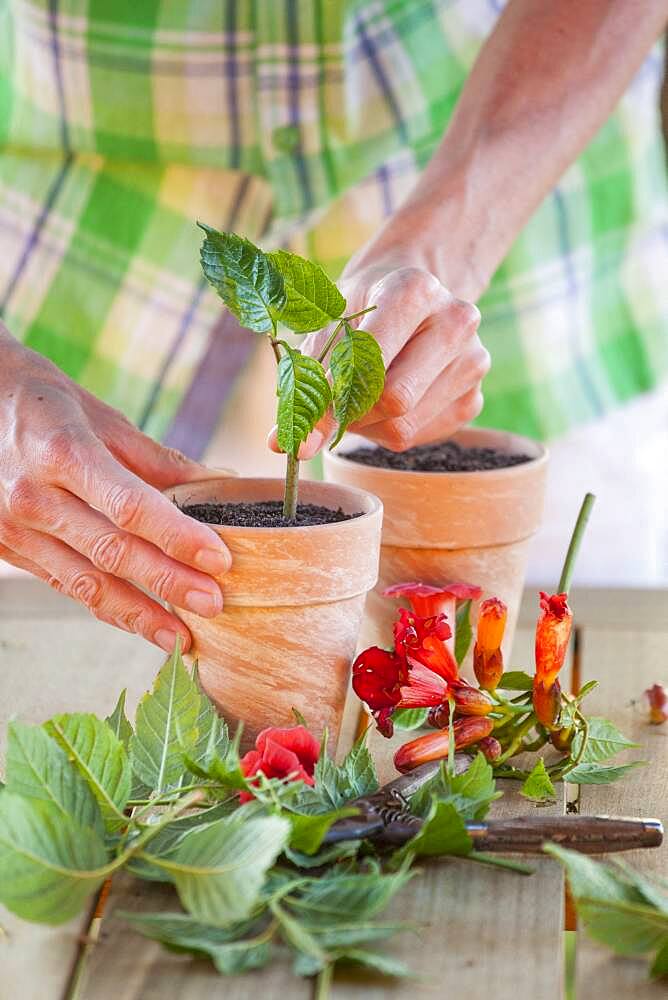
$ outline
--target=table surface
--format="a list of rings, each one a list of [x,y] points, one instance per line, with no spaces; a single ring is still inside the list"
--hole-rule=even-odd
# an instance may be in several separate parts
[[[564,882],[560,866],[548,858],[537,858],[531,878],[454,859],[431,864],[397,898],[387,916],[414,923],[417,931],[401,934],[385,946],[419,973],[419,979],[395,983],[337,971],[331,989],[332,1000],[421,999],[442,997],[450,986],[468,1000],[499,999],[559,1000],[563,992],[564,946]],[[0,754],[8,718],[38,723],[58,711],[110,712],[118,690],[127,685],[130,714],[161,663],[161,654],[141,641],[92,620],[76,606],[31,579],[0,580]],[[571,599],[579,638],[577,668],[581,684],[595,676],[601,684],[588,701],[588,712],[607,716],[641,745],[640,755],[655,765],[612,786],[566,788],[552,812],[577,811],[582,813],[657,816],[668,825],[668,727],[647,726],[638,698],[650,683],[668,681],[668,593],[662,591],[574,590]],[[208,963],[170,954],[127,929],[113,911],[171,908],[174,900],[167,888],[121,876],[114,879],[98,943],[88,950],[82,1000],[208,1000],[212,995],[241,1000],[252,992],[266,1000],[313,997],[314,981],[294,978],[287,963],[243,977],[220,978]],[[0,907],[0,1000],[65,1000],[88,928],[90,916],[55,929],[24,923]],[[634,1000],[653,1000],[665,995],[665,985],[648,982],[646,961],[616,958],[578,932],[576,952],[576,997],[597,1000],[633,995]],[[531,666],[535,590],[524,601],[511,666]],[[494,804],[495,816],[526,814],[533,807],[519,797],[517,783],[505,782],[504,797]],[[627,856],[640,870],[667,873],[668,847]],[[375,736],[371,743],[382,781],[392,776],[391,745]],[[358,707],[351,701],[345,717],[343,744],[353,739]]]

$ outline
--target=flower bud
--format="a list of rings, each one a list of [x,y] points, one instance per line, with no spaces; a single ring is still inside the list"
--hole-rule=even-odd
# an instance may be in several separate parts
[[[473,662],[475,675],[481,688],[492,691],[496,689],[503,673],[503,656],[500,648],[504,633],[507,617],[507,606],[497,598],[490,598],[480,605],[476,639]]]
[[[563,727],[552,732],[550,738],[552,745],[560,752],[565,753],[569,751],[575,734],[574,727]]]
[[[503,751],[500,743],[494,736],[488,736],[479,741],[478,748],[484,755],[489,762],[492,763],[498,759]]]
[[[535,646],[536,678],[548,689],[556,679],[563,665],[570,637],[572,625],[572,613],[568,605],[566,594],[548,595],[541,591],[540,598],[540,613],[536,627]]]
[[[551,730],[555,728],[560,714],[561,702],[561,690],[559,682],[555,680],[550,686],[546,686],[535,676],[533,686],[533,706],[537,718],[546,728]]]
[[[448,686],[448,695],[454,702],[456,712],[460,715],[467,716],[485,716],[493,710],[493,704],[483,692],[464,681],[460,681]],[[444,728],[448,726],[450,721],[450,712],[449,701],[446,700],[431,709],[428,716],[428,723],[435,728]]]
[[[664,686],[657,683],[644,692],[645,699],[647,703],[649,711],[649,723],[657,725],[662,724],[668,720],[668,692]]]
[[[394,758],[395,767],[401,772],[405,773],[426,762],[446,758],[449,752],[450,734],[448,727],[433,733],[427,734],[405,744],[396,751]],[[494,724],[492,719],[481,717],[470,717],[456,720],[453,726],[455,741],[455,749],[460,749],[478,742],[491,734]]]

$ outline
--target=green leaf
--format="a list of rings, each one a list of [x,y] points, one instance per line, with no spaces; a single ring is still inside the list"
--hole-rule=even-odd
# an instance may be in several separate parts
[[[106,876],[107,855],[102,841],[92,828],[82,826],[63,813],[59,805],[50,802],[24,798],[5,789],[0,798],[0,902],[23,919],[50,924],[64,923],[79,913],[91,893],[100,886]]]
[[[305,926],[278,903],[273,903],[271,908],[274,915],[280,924],[283,936],[289,944],[299,952],[307,956],[316,963],[316,967],[322,968],[327,962],[329,957],[320,945],[315,937]]]
[[[200,693],[199,710],[196,721],[197,737],[196,742],[191,746],[186,748],[189,759],[205,771],[211,762],[216,758],[225,758],[230,746],[228,730],[226,723],[218,714],[212,702],[204,693]]]
[[[589,733],[581,763],[596,763],[607,759],[626,749],[636,748],[640,745],[628,739],[609,721],[600,717],[592,717],[588,719]],[[572,757],[577,757],[581,749],[584,736],[583,731],[579,731],[575,735],[572,746]]]
[[[668,935],[664,944],[658,949],[650,970],[650,977],[657,978],[668,976]]]
[[[183,913],[151,913],[141,914],[124,911],[115,911],[115,915],[124,919],[138,932],[151,939],[159,942],[172,951],[210,958],[219,972],[225,975],[238,974],[262,967],[267,964],[271,956],[270,936],[264,932],[251,934],[256,921],[244,921],[225,929],[197,921]]]
[[[332,351],[330,361],[330,367],[333,379],[332,394],[334,413],[339,425],[336,436],[329,448],[334,448],[340,441],[349,425],[364,416],[376,403],[381,397],[385,381],[385,368],[381,350],[375,339],[370,333],[360,330],[352,330],[346,326],[346,331]]]
[[[267,254],[268,259],[283,278],[286,297],[285,303],[277,312],[278,320],[295,333],[303,334],[320,330],[341,316],[346,306],[344,297],[322,268],[317,264],[285,250],[277,250]]]
[[[629,771],[638,766],[645,765],[647,761],[634,761],[627,764],[612,766],[602,766],[594,762],[582,763],[564,775],[565,780],[572,783],[583,784],[605,784],[614,782],[626,776]]]
[[[126,716],[125,711],[125,705],[127,689],[124,689],[121,693],[115,708],[111,715],[107,717],[105,721],[109,725],[117,739],[129,750],[130,741],[133,734],[132,726]]]
[[[455,643],[455,658],[457,663],[461,665],[469,650],[472,639],[472,631],[470,618],[471,600],[468,600],[461,603],[456,612]]]
[[[522,787],[520,794],[527,798],[537,802],[544,803],[556,801],[556,792],[545,766],[544,760],[541,756],[537,761]]]
[[[364,944],[386,939],[401,931],[406,930],[409,925],[403,924],[383,924],[360,922],[352,922],[348,924],[340,924],[330,927],[318,928],[317,939],[326,950],[355,947]]]
[[[478,753],[467,769],[460,774],[450,775],[444,762],[442,762],[436,775],[413,795],[410,802],[411,811],[416,815],[425,817],[431,812],[433,799],[452,805],[464,819],[478,821],[484,819],[492,802],[503,795],[496,788],[493,769],[482,753]]]
[[[45,723],[45,729],[63,749],[88,785],[99,806],[106,828],[110,831],[117,830],[128,822],[123,811],[130,795],[131,785],[131,769],[129,759],[124,746],[113,733],[107,724],[93,715],[80,713],[59,715]]]
[[[354,745],[339,767],[328,755],[325,740],[314,772],[315,788],[305,790],[304,803],[311,802],[320,803],[321,808],[312,808],[316,812],[340,808],[356,798],[375,792],[379,786],[376,772],[371,756],[365,743],[364,735]]]
[[[384,910],[394,896],[415,875],[405,865],[395,872],[383,875],[376,866],[367,872],[354,870],[340,872],[337,867],[330,869],[322,878],[309,880],[298,897],[290,896],[289,905],[302,922],[306,922],[311,932],[330,931],[334,928],[367,922]]]
[[[382,975],[397,978],[403,978],[411,976],[411,971],[405,963],[391,956],[365,950],[351,948],[334,954],[334,961],[339,962],[359,964]]]
[[[311,855],[296,851],[288,846],[285,850],[285,857],[293,864],[304,869],[318,868],[350,858],[355,857],[359,849],[361,842],[357,841],[342,841],[324,848]]]
[[[290,847],[294,850],[309,855],[315,854],[320,847],[324,837],[333,823],[342,818],[357,814],[357,809],[340,809],[331,812],[314,814],[288,813],[284,814],[291,824]]]
[[[408,855],[427,856],[438,856],[447,855],[464,856],[470,853],[474,844],[466,829],[464,821],[452,803],[440,802],[434,797],[431,809],[424,822],[421,830],[395,853],[393,860],[401,860]]]
[[[324,368],[320,362],[297,351],[282,342],[284,349],[278,368],[278,379],[277,394],[279,399],[277,418],[277,434],[279,446],[285,453],[296,457],[301,444],[325,413],[331,401],[331,392]]]
[[[286,301],[286,295],[283,278],[263,252],[248,240],[233,233],[220,232],[199,222],[198,224],[206,234],[200,252],[201,266],[206,278],[242,325],[256,332],[265,333],[273,330],[276,312],[282,309]]]
[[[94,828],[101,835],[104,831],[101,814],[95,799],[87,783],[76,768],[71,765],[64,750],[40,727],[26,725],[16,721],[9,724],[6,760],[6,783],[9,791],[27,798],[50,802],[66,816],[82,826]]]
[[[201,694],[185,668],[178,646],[156,676],[152,692],[145,694],[139,704],[135,720],[135,733],[131,741],[131,755],[133,769],[138,778],[156,792],[161,793],[182,783],[186,770],[184,753],[191,754],[197,745],[198,735],[197,727],[201,711]]]
[[[407,731],[418,729],[425,725],[429,713],[429,709],[398,709],[392,715],[392,721],[396,729]]]
[[[172,850],[159,857],[145,853],[141,855],[170,874],[185,908],[197,919],[215,926],[223,927],[248,916],[256,903],[267,871],[283,848],[289,835],[290,825],[285,819],[274,816],[246,819],[245,807],[227,817],[187,833]]]
[[[528,691],[532,690],[533,684],[533,678],[525,672],[520,670],[513,670],[504,672],[498,685],[500,689],[518,691]]]
[[[579,916],[590,936],[620,954],[628,955],[645,953],[663,948],[668,940],[668,915],[647,904],[644,897],[620,869],[602,864],[574,851],[551,844],[545,847],[545,852],[556,858],[564,865]]]

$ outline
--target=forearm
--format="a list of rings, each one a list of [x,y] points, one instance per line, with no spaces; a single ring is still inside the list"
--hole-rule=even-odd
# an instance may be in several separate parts
[[[445,137],[409,199],[368,248],[376,257],[385,250],[390,256],[410,244],[417,263],[431,270],[460,297],[476,301],[533,211],[611,113],[620,96],[665,25],[668,14],[667,0],[511,0],[482,50],[467,81]]]

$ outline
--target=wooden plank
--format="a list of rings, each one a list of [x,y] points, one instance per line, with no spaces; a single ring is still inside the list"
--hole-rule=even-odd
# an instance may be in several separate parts
[[[140,694],[148,687],[163,655],[141,640],[99,623],[83,612],[63,618],[54,606],[69,603],[44,585],[33,581],[0,582],[0,760],[3,756],[7,722],[13,717],[29,723],[39,723],[60,711],[111,711],[117,694],[124,685],[129,688],[129,708],[132,712]],[[0,906],[0,964],[2,968],[0,997],[25,1000],[57,1000],[62,994],[71,972],[85,918],[78,919],[58,928],[48,928],[23,922]],[[43,597],[46,613],[39,614]],[[5,600],[8,587],[12,601]]]
[[[338,970],[332,988],[332,1000],[354,1000],[363,994],[365,1000],[393,997],[397,1000],[425,1000],[450,994],[456,983],[457,994],[475,1000],[482,1000],[492,993],[497,1000],[512,1000],[519,996],[540,1000],[554,1000],[562,994],[563,878],[554,862],[541,858],[522,858],[534,867],[536,873],[529,877],[454,859],[424,864],[422,874],[401,892],[383,919],[405,921],[417,926],[417,934],[404,933],[384,947],[395,957],[403,960],[421,977],[416,981],[394,983]],[[395,747],[410,738],[406,732],[387,741],[374,732],[369,736],[381,782],[396,776],[391,760]],[[504,797],[493,805],[491,815],[499,817],[531,813],[532,805],[520,797],[517,782],[502,782]],[[527,667],[534,632],[520,629],[516,637],[512,663]],[[564,813],[563,795],[556,806],[540,814]]]
[[[252,995],[268,1000],[311,1000],[312,982],[294,977],[288,961],[275,961],[266,969],[245,975],[221,977],[210,962],[170,953],[159,944],[142,937],[120,918],[114,915],[115,910],[146,912],[180,910],[173,887],[139,881],[124,874],[115,879],[108,902],[101,939],[91,952],[80,995],[88,1000],[209,1000],[213,996],[223,997],[227,1000],[246,1000]]]
[[[668,683],[668,637],[665,632],[632,631],[619,633],[588,628],[584,632],[582,665],[584,679],[598,678],[601,684],[586,701],[588,714],[602,715],[615,723],[623,733],[641,744],[640,749],[625,754],[626,759],[637,757],[650,761],[650,765],[615,784],[604,786],[581,786],[579,811],[588,814],[600,813],[658,817],[668,828],[668,725],[652,726],[647,723],[644,709],[640,701],[643,691],[654,682]],[[593,1000],[609,1000],[613,997],[633,996],[634,1000],[654,1000],[665,996],[665,984],[652,983],[647,980],[647,961],[614,957],[609,951],[591,941],[583,932],[579,932],[576,965],[577,996]],[[648,874],[654,872],[668,876],[668,845],[657,849],[633,852],[623,856],[631,865]]]

